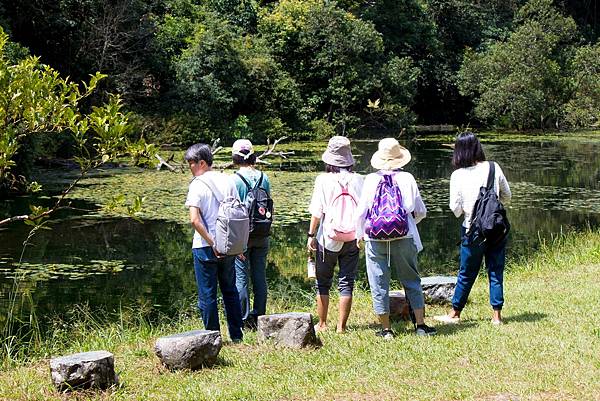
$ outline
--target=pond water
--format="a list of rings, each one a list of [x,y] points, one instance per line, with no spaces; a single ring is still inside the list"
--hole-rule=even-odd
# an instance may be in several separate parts
[[[39,231],[23,249],[30,228],[20,223],[0,229],[0,329],[10,306],[13,314],[27,318],[33,312],[43,321],[74,313],[79,305],[110,313],[124,307],[144,308],[151,313],[173,313],[195,303],[195,286],[190,249],[191,229],[186,222],[187,214],[182,205],[189,177],[185,174],[124,169],[106,172],[85,182],[74,195],[74,206],[83,210],[105,201],[101,194],[120,191],[148,196],[142,223],[126,217],[99,215],[78,211],[57,215],[48,230]],[[507,207],[512,226],[509,255],[512,259],[534,253],[540,241],[564,231],[597,226],[600,222],[600,161],[597,157],[600,147],[597,143],[581,141],[547,141],[533,136],[527,140],[511,142],[491,138],[483,144],[487,157],[500,163],[513,190],[513,200]],[[270,172],[279,221],[274,230],[268,268],[270,288],[294,283],[306,289],[312,285],[305,277],[305,235],[307,224],[306,208],[316,171],[322,168],[320,155],[326,144],[289,144],[297,153],[290,160],[277,161]],[[419,226],[425,249],[418,258],[423,273],[454,273],[457,267],[458,255],[457,241],[460,222],[448,209],[448,190],[452,149],[443,140],[403,142],[411,151],[414,160],[405,168],[415,175],[429,212],[427,217]],[[354,141],[353,148],[358,162],[356,171],[370,173],[369,159],[378,146],[376,141]],[[25,211],[32,199],[20,198],[0,203],[0,214],[7,215]],[[40,179],[60,184],[69,173],[40,171]],[[365,282],[364,261],[359,273]],[[16,301],[9,300],[16,293]]]

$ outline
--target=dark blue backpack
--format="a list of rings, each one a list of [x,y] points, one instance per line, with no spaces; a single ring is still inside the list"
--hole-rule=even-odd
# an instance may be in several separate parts
[[[248,210],[250,223],[250,231],[249,238],[263,238],[269,236],[273,219],[273,201],[265,189],[261,187],[264,175],[261,171],[260,177],[253,188],[249,183],[240,173],[236,172],[236,173],[244,183],[246,186],[248,191],[247,196],[244,202]]]

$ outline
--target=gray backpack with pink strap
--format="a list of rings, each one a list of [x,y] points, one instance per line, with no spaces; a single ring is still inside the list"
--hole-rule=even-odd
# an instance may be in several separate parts
[[[238,198],[231,196],[225,197],[216,187],[210,179],[200,177],[200,181],[207,185],[219,203],[219,208],[216,222],[215,239],[215,249],[219,254],[231,256],[242,254],[245,250],[247,245],[249,234],[249,216],[247,208]]]

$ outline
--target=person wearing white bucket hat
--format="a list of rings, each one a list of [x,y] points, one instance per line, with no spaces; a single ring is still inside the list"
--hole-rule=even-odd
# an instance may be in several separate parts
[[[339,263],[338,285],[339,297],[339,317],[336,330],[340,333],[345,331],[352,304],[352,296],[358,263],[359,251],[357,246],[354,222],[354,215],[362,186],[363,177],[351,171],[355,161],[351,153],[349,138],[341,136],[334,136],[329,140],[327,148],[322,157],[327,172],[319,175],[316,179],[309,209],[311,216],[307,245],[309,253],[316,252],[316,272],[317,311],[320,321],[315,327],[318,332],[327,329],[327,321],[329,301],[329,292],[332,285],[334,268]]]
[[[406,295],[414,312],[415,331],[418,336],[435,335],[437,330],[424,324],[424,298],[417,263],[417,254],[423,249],[417,225],[426,215],[427,210],[424,204],[414,177],[410,173],[400,170],[411,161],[411,153],[393,138],[385,138],[379,142],[378,149],[371,158],[371,164],[378,172],[369,174],[365,179],[361,197],[358,207],[358,214],[356,224],[357,237],[365,239],[366,245],[365,249],[368,279],[370,285],[374,310],[377,315],[383,329],[376,334],[388,340],[394,337],[389,318],[389,287],[392,267],[405,290]]]
[[[251,229],[246,251],[235,259],[236,283],[239,294],[244,328],[252,330],[257,328],[257,318],[266,313],[268,287],[266,277],[267,256],[269,251],[270,233],[270,228],[272,220],[273,206],[270,196],[271,189],[268,175],[254,167],[257,159],[251,142],[247,139],[237,139],[232,146],[232,162],[239,170],[232,176],[241,201],[247,204],[251,218]],[[253,305],[250,301],[250,281],[252,285]]]

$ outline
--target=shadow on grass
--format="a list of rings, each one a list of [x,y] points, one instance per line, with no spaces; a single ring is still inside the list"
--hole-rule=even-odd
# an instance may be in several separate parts
[[[375,331],[381,329],[381,325],[377,323],[363,323],[359,324],[349,324],[348,327],[348,331],[354,332],[353,331],[371,330]]]
[[[234,366],[234,364],[220,356],[218,356],[216,360],[213,364],[203,366],[204,369],[227,367],[228,367]]]
[[[546,319],[548,316],[547,314],[538,312],[525,312],[515,315],[508,316],[504,318],[504,323],[514,323],[531,322],[535,322]]]

